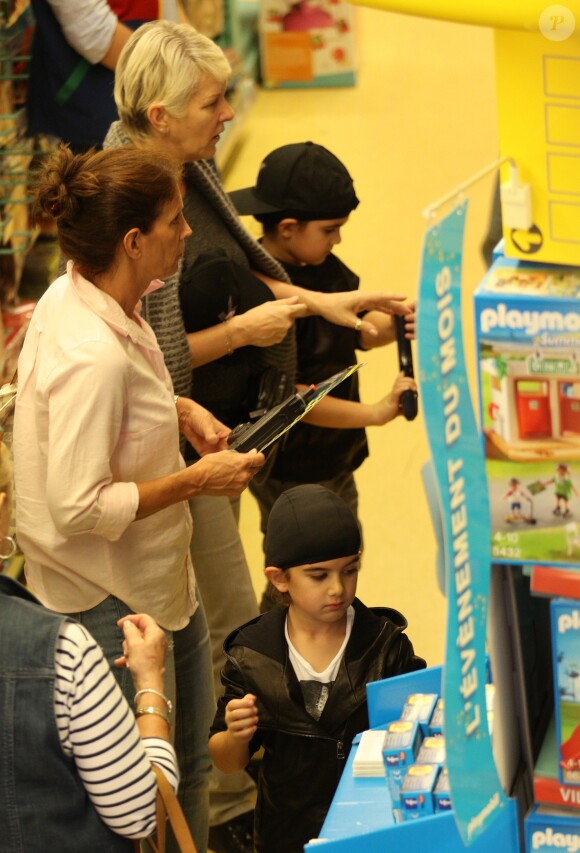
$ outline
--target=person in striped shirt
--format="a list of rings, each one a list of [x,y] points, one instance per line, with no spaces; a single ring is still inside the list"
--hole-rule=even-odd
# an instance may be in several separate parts
[[[146,837],[155,830],[156,779],[150,764],[157,764],[176,791],[179,779],[175,753],[170,741],[168,702],[164,697],[165,635],[150,616],[141,614],[122,620],[125,650],[118,663],[128,662],[136,693],[134,713],[120,690],[99,646],[83,626],[45,609],[26,588],[8,576],[0,575],[0,711],[3,721],[3,747],[0,758],[0,778],[7,780],[0,803],[0,823],[3,837],[2,848],[7,853],[24,849],[29,853],[55,849],[63,851],[94,850],[131,851],[131,839]]]

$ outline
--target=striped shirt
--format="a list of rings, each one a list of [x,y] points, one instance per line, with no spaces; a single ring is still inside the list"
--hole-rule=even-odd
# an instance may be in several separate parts
[[[175,753],[171,744],[160,738],[140,738],[135,719],[99,647],[87,631],[78,623],[62,622],[56,648],[55,713],[60,739],[64,752],[73,758],[90,800],[104,823],[116,833],[131,838],[146,837],[155,830],[156,779],[150,765],[155,762],[176,790],[179,779]]]

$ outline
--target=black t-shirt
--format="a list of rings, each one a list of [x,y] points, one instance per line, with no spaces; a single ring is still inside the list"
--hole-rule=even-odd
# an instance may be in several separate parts
[[[344,472],[356,470],[368,455],[368,446],[364,429],[332,429],[313,426],[301,422],[293,427],[282,440],[270,476],[275,479],[297,482],[316,482],[333,478]],[[298,359],[297,382],[304,384],[315,383],[326,379],[356,362],[357,333],[353,329],[335,325],[317,315],[296,320],[296,334]],[[332,293],[358,290],[359,278],[334,255],[330,254],[322,265],[296,266],[282,263],[294,284],[313,291]],[[358,374],[355,373],[333,389],[332,397],[359,402]]]

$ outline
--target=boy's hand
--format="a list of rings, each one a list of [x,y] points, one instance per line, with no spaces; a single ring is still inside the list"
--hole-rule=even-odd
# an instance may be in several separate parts
[[[365,351],[396,342],[397,338],[394,319],[392,314],[387,314],[379,310],[370,310],[361,320],[361,325],[358,332],[357,345]],[[405,337],[410,340],[415,340],[416,318],[416,300],[403,303],[411,312],[404,315],[405,329]]]
[[[235,740],[242,743],[246,743],[250,741],[257,729],[259,719],[256,704],[256,697],[252,694],[247,694],[241,699],[233,699],[226,705],[225,720],[230,736]]]
[[[410,340],[415,340],[416,314],[416,301],[412,300],[404,304],[410,309],[410,313],[405,315],[405,337]]]
[[[397,378],[390,393],[373,406],[376,415],[376,419],[373,425],[383,425],[391,421],[401,413],[399,406],[400,398],[404,391],[410,390],[417,391],[417,387],[415,379],[411,377],[406,377],[402,371]]]

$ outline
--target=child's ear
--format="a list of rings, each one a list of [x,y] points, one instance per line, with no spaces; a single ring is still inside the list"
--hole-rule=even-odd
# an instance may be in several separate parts
[[[293,236],[298,228],[299,224],[298,220],[293,218],[285,218],[279,222],[278,227],[278,231],[281,237],[283,237],[287,239]]]
[[[274,567],[266,567],[264,571],[267,578],[276,588],[279,592],[284,593],[288,591],[288,584],[286,572],[281,569]]]

